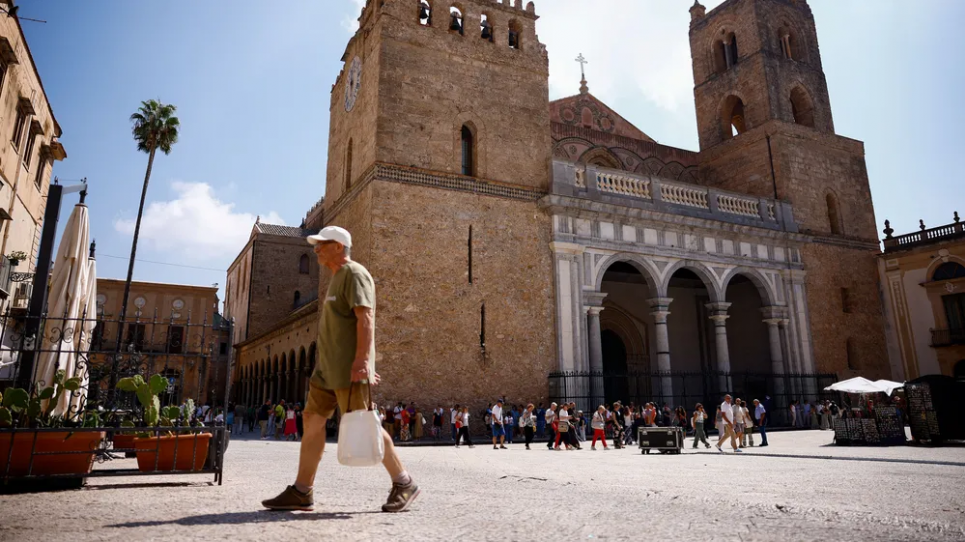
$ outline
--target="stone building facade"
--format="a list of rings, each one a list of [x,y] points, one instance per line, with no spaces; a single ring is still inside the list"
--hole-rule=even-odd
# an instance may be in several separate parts
[[[550,102],[548,98],[548,53],[536,35],[536,10],[533,2],[477,0],[392,0],[367,2],[342,59],[345,65],[332,87],[327,182],[321,222],[346,228],[354,234],[353,258],[369,268],[377,284],[377,364],[385,383],[377,391],[384,399],[479,406],[499,395],[519,402],[571,397],[587,400],[627,398],[625,383],[596,385],[590,374],[658,373],[636,395],[690,403],[696,395],[670,372],[714,376],[701,392],[708,398],[732,390],[803,397],[817,393],[814,381],[783,377],[816,373],[889,377],[874,255],[878,252],[862,143],[835,135],[813,17],[805,0],[728,0],[710,13],[696,3],[690,29],[700,141],[699,152],[663,146],[591,94],[584,77],[579,94]],[[263,379],[279,374],[264,351],[268,342],[305,327],[314,316],[298,312],[260,337],[251,335],[242,347],[241,361]],[[548,373],[575,370],[578,384],[564,391],[547,384]],[[322,271],[318,288],[324,292],[328,278]],[[749,385],[749,373],[766,377]],[[290,361],[293,345],[282,348]]]
[[[26,309],[32,287],[30,280],[10,280],[11,273],[21,274],[20,279],[30,278],[22,274],[33,272],[38,253],[47,193],[51,181],[54,162],[66,158],[66,152],[58,139],[63,134],[48,101],[36,66],[17,17],[2,15],[0,19],[0,257],[0,287],[0,311],[9,308]],[[18,252],[28,256],[14,267],[5,256]],[[6,11],[13,6],[12,0],[1,0],[0,7]]]
[[[965,227],[956,211],[953,223],[933,228],[926,228],[922,221],[919,231],[896,236],[886,220],[884,251],[877,259],[884,294],[885,310],[888,321],[887,335],[892,372],[898,380],[911,380],[923,375],[940,374],[965,379]]]
[[[123,324],[121,351],[138,353],[143,372],[148,375],[161,374],[169,380],[169,386],[162,398],[165,404],[179,404],[188,399],[201,403],[224,400],[231,340],[218,312],[217,286],[198,286],[139,281],[132,281],[126,320]],[[91,382],[98,382],[99,392],[105,392],[109,381],[100,374],[110,366],[110,360],[117,347],[117,329],[126,281],[119,279],[97,278],[97,322],[90,349]]]

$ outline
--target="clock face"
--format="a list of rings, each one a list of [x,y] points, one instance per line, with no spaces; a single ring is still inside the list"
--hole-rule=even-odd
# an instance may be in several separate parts
[[[179,310],[183,309],[184,305],[184,301],[180,299],[176,299],[172,304],[172,305],[175,310]]]
[[[145,298],[141,297],[137,297],[134,302],[135,306],[140,309],[144,307],[146,303],[146,302]]]
[[[345,87],[345,111],[351,111],[354,107],[361,84],[362,67],[362,63],[360,58],[356,56],[353,60],[349,69]]]

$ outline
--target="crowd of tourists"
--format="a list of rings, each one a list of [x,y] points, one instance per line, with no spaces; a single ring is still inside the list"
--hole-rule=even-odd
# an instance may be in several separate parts
[[[247,407],[241,404],[233,404],[229,403],[225,423],[229,432],[233,434],[260,433],[260,438],[264,440],[272,439],[281,440],[299,441],[304,433],[303,420],[303,403],[281,400],[276,403],[268,400],[259,407],[251,406]]]

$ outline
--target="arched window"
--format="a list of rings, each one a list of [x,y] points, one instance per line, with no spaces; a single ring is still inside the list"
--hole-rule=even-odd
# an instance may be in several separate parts
[[[802,87],[798,86],[790,92],[790,102],[795,123],[813,128],[815,124],[814,121],[814,112],[811,100],[806,91]]]
[[[450,9],[450,23],[449,30],[457,32],[461,35],[464,35],[463,16],[461,11],[457,7],[453,6]]]
[[[307,254],[302,254],[299,260],[299,274],[309,274],[309,258]]]
[[[738,55],[737,40],[734,32],[725,33],[725,37],[715,41],[713,50],[715,69],[716,73],[722,73],[737,64],[738,60]]]
[[[419,21],[421,25],[426,26],[432,26],[432,8],[430,4],[425,0],[421,0],[419,10]]]
[[[352,179],[353,146],[353,139],[350,139],[347,146],[345,162],[345,189],[346,193],[351,187]]]
[[[293,304],[296,308],[297,307],[301,298],[301,292],[296,290],[294,293],[294,297]]]
[[[475,161],[474,157],[475,151],[475,137],[472,131],[467,125],[463,125],[461,132],[461,154],[462,158],[461,171],[463,175],[470,176],[474,176],[474,171]]]
[[[932,279],[934,281],[950,280],[960,278],[965,278],[965,267],[956,262],[947,262],[938,267],[933,274]]]
[[[802,41],[799,38],[797,34],[790,26],[786,24],[778,30],[779,43],[781,52],[786,59],[801,62],[806,61],[806,56]]]
[[[520,25],[517,20],[512,20],[509,25],[509,30],[508,43],[510,48],[520,50],[522,47],[522,30]]]
[[[481,15],[480,30],[482,39],[490,42],[494,42],[494,36],[493,27],[489,21],[489,17],[486,13]]]
[[[830,230],[832,234],[838,235],[842,233],[841,217],[837,200],[835,196],[829,193],[826,198],[827,208]]]
[[[730,96],[724,101],[721,118],[723,134],[723,139],[728,139],[742,133],[746,130],[745,110],[743,101],[736,96]]]

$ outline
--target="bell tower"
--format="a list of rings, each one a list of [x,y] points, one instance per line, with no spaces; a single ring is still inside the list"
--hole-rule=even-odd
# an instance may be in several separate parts
[[[454,174],[534,189],[545,189],[548,184],[551,143],[549,124],[547,52],[536,36],[536,10],[533,1],[523,6],[523,0],[368,0],[361,14],[359,29],[349,43],[342,59],[344,66],[332,89],[327,198],[333,205],[376,162]]]
[[[409,397],[425,405],[501,395],[540,398],[546,396],[546,375],[557,367],[553,313],[553,270],[550,217],[538,207],[549,186],[552,140],[549,117],[548,56],[536,33],[537,14],[534,3],[520,0],[367,0],[359,18],[359,27],[342,56],[344,66],[332,88],[324,224],[346,227],[353,235],[352,258],[366,266],[375,280],[378,300],[377,367],[384,382],[376,392],[390,398]]]
[[[698,2],[692,9],[690,35],[700,147],[705,150],[772,119],[804,126],[826,134],[834,132],[828,89],[821,61],[814,18],[806,0],[737,0],[723,4],[708,15]]]
[[[709,12],[697,2],[691,9],[690,37],[700,149],[699,177],[708,186],[791,202],[800,232],[809,238],[801,252],[805,273],[786,273],[783,279],[789,311],[807,310],[810,316],[811,345],[818,372],[835,372],[842,376],[881,369],[878,360],[886,359],[884,321],[879,296],[876,257],[879,247],[863,142],[835,134],[826,77],[823,71],[814,17],[806,0],[727,0]]]

